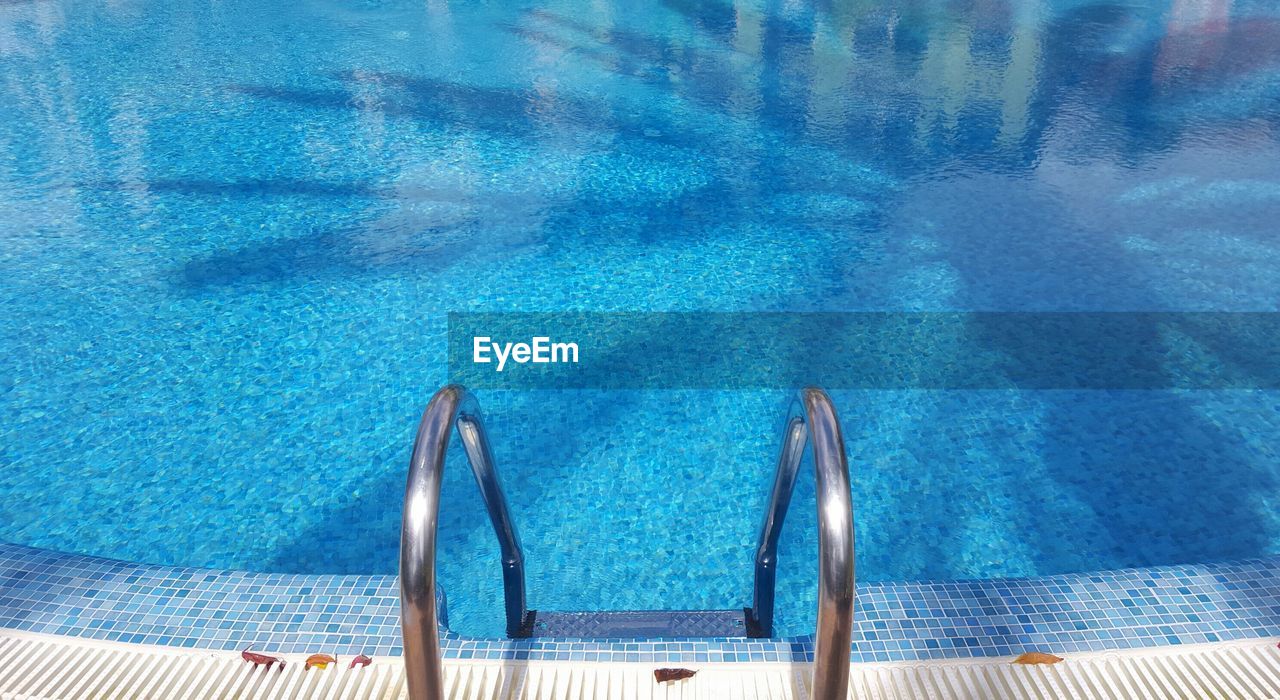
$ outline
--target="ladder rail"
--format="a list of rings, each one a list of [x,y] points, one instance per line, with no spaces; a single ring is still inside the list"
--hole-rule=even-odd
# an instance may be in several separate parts
[[[800,390],[791,404],[785,424],[783,443],[756,553],[752,606],[747,615],[749,635],[756,637],[772,637],[778,542],[806,445],[810,442],[814,459],[819,536],[819,568],[817,621],[814,639],[813,700],[845,699],[849,683],[851,644],[855,595],[854,527],[849,475],[842,433],[833,404],[825,392],[815,386]]]
[[[435,575],[437,530],[443,469],[452,430],[456,426],[501,548],[506,620],[509,637],[524,636],[528,613],[526,599],[524,560],[518,536],[497,472],[477,400],[461,385],[448,385],[437,392],[424,411],[414,443],[406,489],[401,533],[400,566],[401,623],[409,698],[443,698],[444,692]]]
[[[528,636],[535,613],[527,609],[523,552],[497,472],[478,403],[462,385],[449,385],[436,392],[424,412],[415,440],[406,488],[401,535],[400,562],[401,626],[409,697],[414,700],[444,698],[444,688],[435,566],[441,483],[450,437],[456,426],[501,548],[508,637]],[[749,635],[756,637],[772,636],[778,542],[806,446],[813,449],[819,532],[818,614],[814,640],[812,700],[842,700],[848,692],[854,603],[854,528],[847,460],[840,426],[831,400],[821,389],[810,387],[799,391],[788,412],[782,448],[756,554],[752,608],[745,611]]]

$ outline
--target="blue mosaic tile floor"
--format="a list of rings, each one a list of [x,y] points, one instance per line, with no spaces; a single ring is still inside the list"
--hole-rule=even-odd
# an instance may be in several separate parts
[[[1069,653],[1280,636],[1280,557],[1224,564],[1165,567],[1037,578],[955,582],[873,583],[859,585],[852,655],[855,662],[916,660],[1009,655],[1034,650]],[[251,647],[283,653],[329,652],[343,654],[399,655],[398,601],[395,577],[290,575],[151,566],[0,543],[0,628],[111,641],[221,650]],[[732,638],[665,640],[487,640],[446,633],[442,642],[449,658],[683,662],[810,660],[813,649],[807,637],[767,640]]]

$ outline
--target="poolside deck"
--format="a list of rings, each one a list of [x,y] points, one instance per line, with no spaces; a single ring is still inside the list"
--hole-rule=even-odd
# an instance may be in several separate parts
[[[105,642],[0,630],[0,696],[3,700],[115,698],[219,698],[388,700],[407,697],[399,657],[383,658],[364,668],[349,669],[344,661],[327,669],[304,670],[303,655],[285,655],[285,669],[254,667],[236,653]],[[1280,698],[1280,652],[1274,639],[1073,654],[1057,665],[1020,666],[1005,658],[854,664],[850,697],[873,700],[954,699],[958,700],[1103,698],[1108,699],[1233,698]],[[446,683],[451,700],[587,699],[636,700],[714,699],[799,700],[808,697],[805,666],[791,663],[713,663],[689,665],[697,674],[690,679],[668,684],[655,683],[652,671],[663,664],[637,663],[451,661],[446,667]]]

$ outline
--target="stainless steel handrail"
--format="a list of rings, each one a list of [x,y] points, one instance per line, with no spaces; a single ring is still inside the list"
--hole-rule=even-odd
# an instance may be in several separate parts
[[[452,385],[442,388],[429,402],[420,423],[410,464],[402,523],[400,563],[401,613],[407,680],[410,700],[435,700],[444,696],[435,577],[436,534],[444,463],[452,430],[456,425],[501,547],[508,636],[527,636],[533,615],[526,607],[523,555],[499,480],[477,401],[462,386]],[[814,639],[813,700],[843,700],[848,692],[854,600],[854,528],[847,462],[840,427],[831,400],[822,390],[810,387],[799,392],[788,413],[782,448],[756,556],[753,607],[746,612],[751,636],[772,636],[778,540],[807,442],[811,444],[814,458],[819,530],[819,582],[817,626]]]
[[[409,695],[412,700],[435,700],[444,697],[435,579],[436,539],[442,474],[452,428],[456,425],[501,548],[508,636],[524,636],[527,616],[523,556],[516,531],[497,474],[477,401],[464,387],[450,384],[436,393],[425,410],[419,426],[410,464],[402,520],[400,563],[401,612],[404,655]]]
[[[848,692],[855,590],[854,533],[853,512],[847,461],[841,430],[832,401],[821,389],[810,387],[800,391],[791,405],[785,425],[784,439],[756,555],[753,606],[748,612],[749,633],[753,636],[772,637],[778,542],[808,437],[811,442],[814,460],[819,533],[819,582],[817,621],[814,641],[813,700],[844,700]]]

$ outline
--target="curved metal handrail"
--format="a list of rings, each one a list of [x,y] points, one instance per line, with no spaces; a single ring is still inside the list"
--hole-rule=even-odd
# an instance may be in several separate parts
[[[508,636],[525,636],[527,618],[523,556],[516,531],[497,474],[477,401],[463,386],[449,385],[437,392],[426,407],[417,432],[408,477],[402,521],[400,560],[401,613],[404,655],[409,695],[413,700],[444,698],[435,584],[436,540],[442,474],[452,427],[456,425],[501,548]]]
[[[778,541],[806,444],[806,437],[812,444],[815,472],[819,535],[819,584],[817,621],[814,641],[813,700],[843,700],[848,692],[855,589],[854,526],[848,469],[842,434],[833,404],[822,389],[810,387],[800,391],[791,405],[786,422],[782,449],[756,555],[753,606],[747,613],[750,636],[772,637]]]

